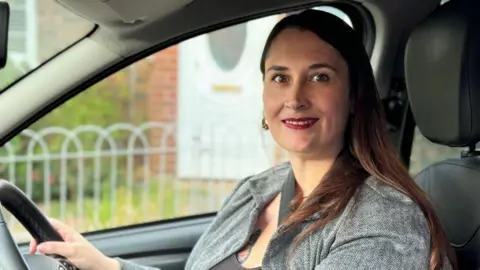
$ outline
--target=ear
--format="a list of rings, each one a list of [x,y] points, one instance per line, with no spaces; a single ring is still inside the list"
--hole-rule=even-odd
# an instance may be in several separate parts
[[[269,130],[268,122],[267,121],[265,117],[263,117],[261,123],[263,129],[265,130]]]

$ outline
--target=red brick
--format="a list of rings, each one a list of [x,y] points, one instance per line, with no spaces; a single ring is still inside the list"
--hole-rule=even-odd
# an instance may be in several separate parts
[[[153,63],[149,70],[151,70],[146,92],[148,96],[148,119],[151,121],[175,124],[177,120],[177,96],[178,78],[177,74],[178,66],[178,50],[177,46],[173,46],[155,54]],[[167,172],[174,172],[176,161],[176,153],[170,153],[165,159],[168,164]],[[152,132],[150,136],[151,145],[159,146],[164,132]],[[176,147],[175,133],[168,138],[168,147]],[[159,168],[158,166],[159,162],[152,162],[152,170],[156,172]],[[162,156],[155,157],[160,161]]]

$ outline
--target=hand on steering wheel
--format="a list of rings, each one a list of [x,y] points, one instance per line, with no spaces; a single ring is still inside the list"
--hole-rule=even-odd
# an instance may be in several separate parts
[[[104,255],[72,228],[58,221],[51,219],[47,219],[37,206],[17,187],[5,180],[0,179],[0,205],[10,212],[25,228],[35,240],[30,246],[30,252],[35,252],[38,248],[40,252],[51,256],[33,254],[21,255],[11,234],[1,211],[0,212],[0,269],[37,270],[53,270],[78,268],[82,270],[98,270],[102,269],[115,270],[120,269],[119,262]],[[37,243],[41,244],[37,248]]]
[[[106,269],[110,270],[120,270],[120,266],[117,261],[104,255],[83,237],[83,236],[67,225],[55,219],[48,218],[48,220],[54,228],[64,240],[64,242],[52,241],[44,242],[37,246],[35,239],[30,242],[30,253],[34,254],[37,250],[43,254],[56,254],[65,257],[68,261],[79,269],[84,270],[102,270]]]

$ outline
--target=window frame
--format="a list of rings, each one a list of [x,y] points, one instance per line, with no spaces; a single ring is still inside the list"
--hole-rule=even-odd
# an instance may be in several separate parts
[[[372,16],[360,3],[314,3],[307,5],[301,5],[295,8],[279,9],[265,13],[261,13],[244,17],[240,19],[220,23],[194,31],[186,35],[172,39],[167,42],[157,45],[124,59],[114,66],[87,79],[84,83],[80,84],[67,94],[60,97],[49,106],[39,111],[3,138],[0,141],[3,144],[17,135],[24,129],[45,116],[72,98],[108,77],[136,63],[145,59],[149,59],[152,55],[188,39],[230,26],[247,22],[251,20],[293,11],[298,11],[314,7],[327,6],[339,9],[348,16],[356,29],[362,33],[367,53],[371,56],[375,39],[375,30]],[[153,224],[162,224],[166,222],[174,222],[178,220],[195,219],[193,218],[214,215],[216,212],[202,214],[178,217],[166,220],[161,220],[150,222],[139,223],[92,231],[84,234],[91,235],[106,232],[116,231],[127,228],[136,228],[144,226],[149,226]],[[27,76],[37,68],[35,68],[7,87],[2,92],[8,90],[11,86]],[[58,55],[77,43],[75,43],[56,54]],[[98,29],[97,24],[94,28],[86,37]],[[55,58],[55,56],[40,65],[38,68]]]

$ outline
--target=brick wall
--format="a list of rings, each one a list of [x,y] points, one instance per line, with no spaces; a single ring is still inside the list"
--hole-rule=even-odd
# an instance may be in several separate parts
[[[153,55],[153,65],[147,91],[147,108],[149,121],[167,123],[175,125],[177,120],[177,90],[178,84],[177,80],[178,66],[178,46],[173,46]],[[150,135],[150,143],[154,146],[159,146],[164,135],[163,131],[155,128]],[[167,172],[174,173],[176,166],[176,153],[171,153],[166,156],[167,168]],[[152,161],[152,170],[156,173],[159,169],[160,156],[155,156]],[[176,135],[175,132],[167,138],[167,145],[171,147],[175,147],[176,143],[175,139]]]

